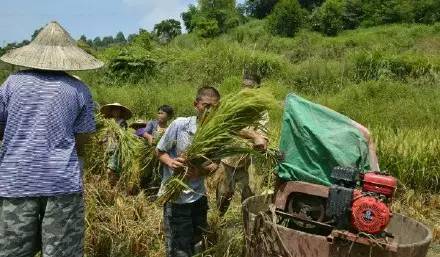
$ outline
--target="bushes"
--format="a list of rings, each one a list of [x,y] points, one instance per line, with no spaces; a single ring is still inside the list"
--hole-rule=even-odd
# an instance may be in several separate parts
[[[378,79],[383,76],[389,76],[398,79],[418,78],[425,75],[438,71],[440,67],[440,60],[436,59],[431,61],[428,57],[420,54],[407,53],[395,55],[390,55],[377,51],[371,52],[364,52],[357,55],[354,57],[355,71],[357,78],[364,80]]]
[[[344,29],[343,13],[344,9],[344,4],[343,0],[327,0],[317,11],[315,14],[319,25],[317,26],[319,31],[323,32],[325,34],[330,36],[334,36]]]
[[[373,0],[369,1],[353,0],[326,0],[322,6],[316,9],[311,13],[312,27],[316,30],[320,31],[327,35],[333,36],[343,30],[350,29],[354,29],[360,26],[374,26],[393,23],[410,23],[414,22],[423,23],[433,23],[440,20],[440,2],[433,0]]]
[[[268,28],[273,34],[282,36],[291,37],[298,31],[302,24],[305,14],[304,10],[302,9],[297,0],[280,0],[275,6],[273,11],[268,17]]]
[[[142,79],[147,79],[156,73],[158,69],[159,62],[156,57],[153,57],[151,53],[148,51],[139,47],[122,48],[118,55],[110,59],[108,63],[107,72],[108,77],[116,82],[121,81],[134,83]]]
[[[350,117],[363,124],[374,127],[383,126],[394,129],[401,128],[411,129],[426,128],[436,128],[440,122],[440,117],[435,113],[440,113],[440,107],[438,104],[440,97],[440,91],[435,87],[418,87],[412,83],[405,83],[382,80],[377,81],[372,81],[349,85],[336,94],[328,95],[320,95],[317,100],[327,106]]]

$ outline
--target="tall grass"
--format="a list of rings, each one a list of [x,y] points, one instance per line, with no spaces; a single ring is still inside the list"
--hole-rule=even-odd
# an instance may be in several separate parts
[[[434,128],[406,129],[393,129],[385,127],[378,127],[373,130],[374,136],[376,140],[381,168],[389,171],[399,179],[402,187],[414,189],[420,192],[440,192],[440,129]]]

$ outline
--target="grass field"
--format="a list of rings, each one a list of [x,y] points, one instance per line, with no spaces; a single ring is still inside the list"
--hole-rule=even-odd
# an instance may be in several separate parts
[[[287,93],[295,93],[334,109],[369,127],[377,143],[381,167],[399,178],[399,193],[394,208],[427,224],[434,230],[435,242],[430,256],[440,256],[440,171],[440,87],[440,24],[429,25],[391,25],[344,32],[336,37],[326,37],[314,32],[302,31],[295,37],[290,39],[271,36],[264,29],[264,21],[252,21],[216,39],[201,39],[191,35],[183,35],[176,38],[167,46],[155,46],[149,53],[159,64],[157,70],[139,79],[114,80],[106,70],[76,73],[90,86],[96,101],[100,104],[118,102],[130,107],[139,118],[151,118],[160,104],[169,104],[175,107],[179,116],[194,114],[192,103],[196,89],[202,85],[216,85],[222,94],[237,92],[240,87],[242,68],[247,67],[257,71],[263,76],[262,86],[270,89],[280,103],[280,107],[271,113],[270,129],[272,144],[277,145],[281,121],[282,103]],[[163,235],[161,231],[161,210],[147,201],[144,195],[128,196],[123,192],[111,188],[103,178],[86,172],[87,212],[87,256],[164,256]],[[236,200],[224,219],[219,219],[211,203],[210,221],[215,233],[211,236],[218,242],[204,256],[238,256],[243,246],[243,238],[241,226],[240,205]],[[98,56],[107,62],[121,49],[115,47],[98,51]],[[0,82],[13,70],[5,65],[0,71]],[[256,183],[256,191],[264,191],[263,184]]]

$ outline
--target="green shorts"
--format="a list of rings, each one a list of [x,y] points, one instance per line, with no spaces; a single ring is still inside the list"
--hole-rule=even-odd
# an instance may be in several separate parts
[[[82,193],[48,197],[1,198],[0,199],[0,257],[8,257],[12,256],[21,257],[33,257],[37,252],[42,251],[42,257],[78,257],[83,256],[84,226],[84,205]]]

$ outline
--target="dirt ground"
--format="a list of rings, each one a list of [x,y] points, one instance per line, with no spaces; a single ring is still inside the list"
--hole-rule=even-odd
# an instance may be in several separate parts
[[[427,257],[440,257],[440,244],[433,244],[435,245],[431,245],[431,248],[429,252],[428,253]]]

